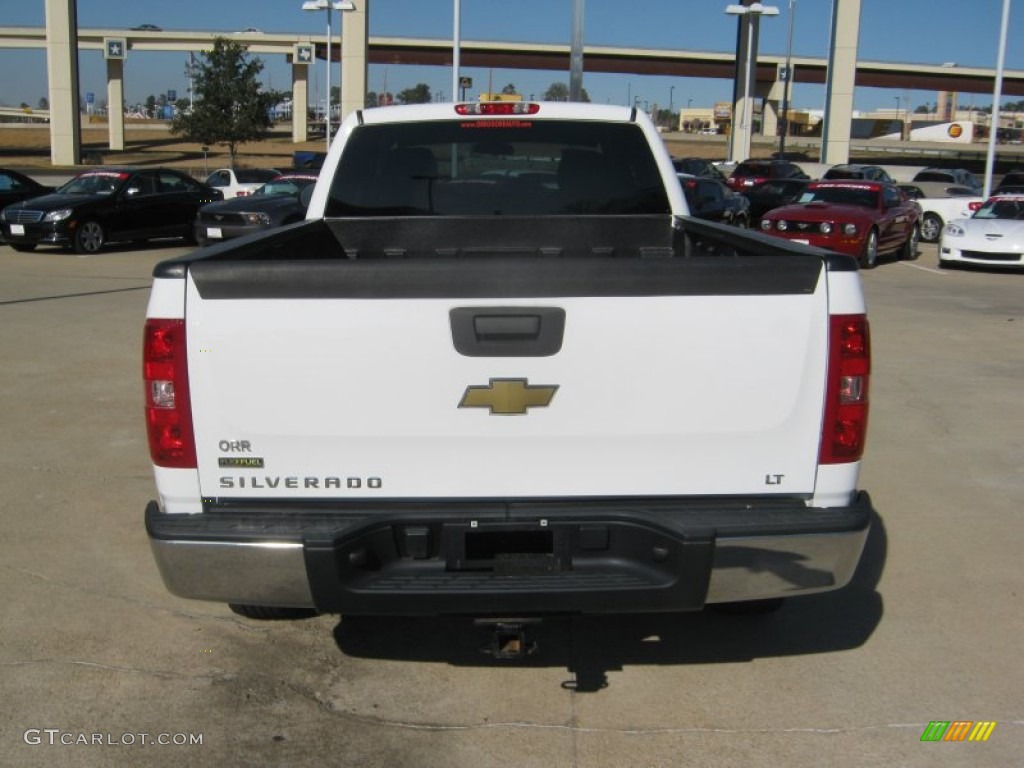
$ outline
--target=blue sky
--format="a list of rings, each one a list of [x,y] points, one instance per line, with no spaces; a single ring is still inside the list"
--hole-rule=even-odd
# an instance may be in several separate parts
[[[863,60],[940,64],[953,60],[964,66],[995,67],[1003,0],[863,0],[858,57]],[[585,0],[585,44],[731,52],[735,46],[736,20],[724,13],[727,0]],[[125,28],[149,22],[165,29],[232,31],[253,27],[266,31],[323,35],[326,15],[301,11],[301,0],[78,0],[79,27]],[[463,40],[569,43],[572,0],[461,0]],[[675,106],[708,106],[731,96],[731,80],[585,73],[584,86],[594,102],[624,103],[635,98],[667,108],[671,96]],[[453,0],[355,0],[370,5],[370,34],[451,39],[453,26]],[[131,104],[171,89],[185,96],[184,54],[136,53],[126,62],[126,100]],[[0,71],[19,75],[0,79],[0,104],[35,106],[46,93],[44,52],[0,49]],[[826,57],[828,49],[831,0],[795,0],[793,55]],[[422,82],[450,97],[450,68],[370,67],[368,89],[398,91]],[[567,73],[463,68],[479,88],[490,81],[496,90],[512,82],[522,94],[541,93],[554,81],[567,82]],[[854,106],[863,110],[894,106],[897,94],[914,107],[935,100],[935,93],[858,88]],[[0,0],[0,26],[44,26],[44,0]],[[762,20],[761,52],[779,54],[786,53],[790,0],[768,0],[780,8],[780,16]],[[105,70],[100,51],[80,54],[81,93],[94,92],[97,100],[105,98]],[[1024,38],[1024,10],[1010,15],[1006,69],[1024,70],[1024,47],[1013,43]],[[289,88],[290,68],[281,57],[264,57],[264,81],[278,90]],[[796,85],[792,98],[795,108],[821,108],[824,98],[823,86]],[[961,97],[961,103],[991,104],[991,93]],[[311,78],[311,88],[322,88],[322,62]]]

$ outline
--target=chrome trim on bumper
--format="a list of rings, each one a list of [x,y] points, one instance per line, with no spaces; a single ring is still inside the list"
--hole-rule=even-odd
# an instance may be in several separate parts
[[[152,550],[161,575],[168,590],[179,597],[251,605],[308,608],[314,608],[305,566],[302,543],[293,542],[271,542],[253,543],[243,542],[171,541],[150,538]]]
[[[773,537],[721,538],[717,540],[706,603],[731,602],[811,594],[838,589],[850,583],[866,542],[869,529],[856,532]]]

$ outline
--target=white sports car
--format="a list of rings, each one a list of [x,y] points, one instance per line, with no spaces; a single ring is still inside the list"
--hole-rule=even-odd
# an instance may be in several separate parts
[[[994,195],[969,218],[951,221],[943,228],[939,252],[939,265],[943,267],[958,264],[970,264],[1006,268],[1024,268],[1024,195]]]

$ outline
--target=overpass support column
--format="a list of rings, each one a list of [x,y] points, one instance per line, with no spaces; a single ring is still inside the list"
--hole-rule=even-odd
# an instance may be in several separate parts
[[[342,67],[341,84],[341,120],[353,111],[364,108],[367,88],[368,20],[370,0],[356,0],[356,10],[343,12],[342,19],[343,24],[341,58]]]
[[[50,104],[50,126],[51,160],[52,165],[69,166],[79,164],[81,154],[80,115],[78,100],[78,73],[76,0],[45,0],[45,14],[48,85]]]
[[[849,162],[850,130],[852,120],[861,6],[861,0],[832,0],[832,26],[826,82],[826,102],[825,117],[822,134],[822,149],[820,161],[829,165]]]
[[[108,141],[110,150],[123,151],[125,146],[124,111],[124,99],[123,60],[108,58],[106,62],[107,68],[107,91]]]
[[[308,141],[308,75],[309,65],[293,63],[292,68],[292,140],[296,143]]]
[[[761,132],[762,136],[777,137],[778,133],[780,103],[783,95],[784,81],[777,80],[770,85],[757,87],[757,96],[763,100],[763,104],[761,124]]]

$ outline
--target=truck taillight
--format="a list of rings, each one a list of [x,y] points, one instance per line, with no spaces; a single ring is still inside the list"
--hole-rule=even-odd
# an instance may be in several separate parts
[[[182,319],[151,319],[145,323],[143,350],[143,374],[145,390],[145,407],[148,438],[152,462],[160,467],[179,468],[196,468],[197,463],[189,397],[185,326]]]
[[[820,464],[832,464],[858,461],[863,454],[868,416],[868,390],[870,374],[870,343],[868,322],[865,315],[835,315],[830,317],[830,331],[826,397],[820,454]]]

